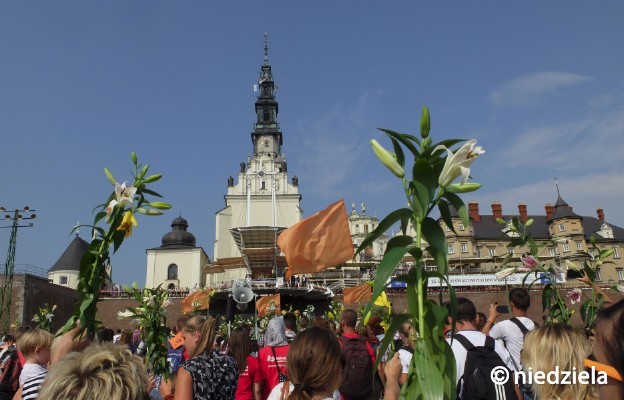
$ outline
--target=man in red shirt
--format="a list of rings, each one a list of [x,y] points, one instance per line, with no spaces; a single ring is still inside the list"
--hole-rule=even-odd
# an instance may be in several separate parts
[[[343,382],[340,388],[341,397],[345,400],[369,400],[372,392],[373,367],[376,361],[374,351],[368,340],[359,336],[356,330],[357,320],[357,313],[351,309],[347,309],[342,312],[340,324],[343,333],[340,337],[340,341],[346,364],[344,369]]]

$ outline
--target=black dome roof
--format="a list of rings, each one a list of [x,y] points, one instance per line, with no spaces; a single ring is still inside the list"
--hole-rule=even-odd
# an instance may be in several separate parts
[[[187,231],[188,225],[188,221],[180,216],[174,219],[171,225],[172,231],[165,234],[162,238],[162,243],[161,247],[195,247],[196,241],[195,236],[191,233]]]

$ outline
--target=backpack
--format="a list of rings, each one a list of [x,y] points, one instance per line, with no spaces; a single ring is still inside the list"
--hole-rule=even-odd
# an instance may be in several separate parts
[[[3,362],[3,366],[2,373],[0,377],[0,398],[4,395],[8,395],[8,398],[12,398],[19,388],[19,378],[22,370],[22,366],[19,360],[17,351],[11,351],[10,355],[6,356]]]
[[[170,348],[167,353],[166,359],[169,364],[169,371],[171,375],[177,372],[181,364],[184,360],[183,354],[186,347],[183,346],[176,349]]]
[[[373,387],[373,367],[371,358],[366,345],[366,339],[360,338],[348,338],[341,335],[340,339],[342,346],[342,353],[345,358],[345,364],[342,384],[339,389],[341,394],[345,397],[365,397],[371,394]]]
[[[517,399],[514,386],[513,371],[509,370],[495,350],[495,340],[487,335],[484,346],[475,346],[464,336],[460,334],[455,334],[453,339],[458,341],[467,351],[467,353],[463,376],[459,379],[457,389],[458,399],[467,400],[501,400],[506,399],[508,400]],[[508,378],[504,384],[498,383],[494,383],[491,378],[491,372],[496,368],[503,368],[507,370]]]

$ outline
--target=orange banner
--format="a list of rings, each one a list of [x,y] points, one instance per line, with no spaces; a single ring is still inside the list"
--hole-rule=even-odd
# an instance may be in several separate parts
[[[196,292],[192,293],[182,300],[181,305],[181,309],[182,313],[189,313],[195,310],[205,310],[209,309],[210,297],[210,292],[201,290]]]
[[[280,301],[280,295],[278,294],[266,296],[260,298],[256,301],[257,313],[258,317],[263,317],[269,313],[269,306],[272,300],[275,304],[275,309],[274,313],[278,316],[281,312]]]
[[[282,232],[277,239],[277,244],[285,255],[288,266],[284,279],[289,279],[291,275],[318,272],[331,267],[336,267],[353,258],[354,252],[344,200],[342,199],[312,216],[301,221]]]
[[[372,298],[372,288],[368,283],[364,283],[352,288],[343,288],[343,300],[344,304],[350,304],[355,305],[364,302],[369,302]]]

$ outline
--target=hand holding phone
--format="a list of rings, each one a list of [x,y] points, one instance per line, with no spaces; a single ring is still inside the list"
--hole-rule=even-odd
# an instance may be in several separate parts
[[[507,314],[509,313],[509,309],[507,305],[500,305],[496,306],[496,311],[501,314]]]

